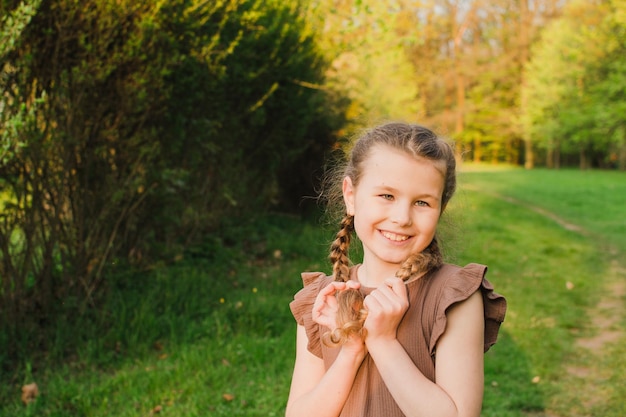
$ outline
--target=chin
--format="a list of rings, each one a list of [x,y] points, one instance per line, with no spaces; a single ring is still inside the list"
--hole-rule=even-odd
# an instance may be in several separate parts
[[[387,264],[396,266],[399,268],[404,262],[408,257],[408,254],[406,257],[398,258],[400,257],[381,258],[381,260]]]

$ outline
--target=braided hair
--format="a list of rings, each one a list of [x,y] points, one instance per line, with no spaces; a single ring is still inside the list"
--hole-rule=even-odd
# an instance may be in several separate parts
[[[396,122],[392,122],[369,129],[356,141],[346,165],[341,169],[336,171],[331,179],[327,178],[327,184],[331,185],[327,196],[330,206],[338,207],[344,213],[340,223],[341,227],[331,245],[329,259],[333,267],[334,281],[346,282],[349,278],[350,262],[348,254],[354,228],[354,216],[346,214],[340,185],[345,177],[349,177],[354,185],[358,184],[362,174],[361,166],[370,154],[371,148],[375,145],[382,144],[402,150],[415,157],[425,158],[434,161],[445,161],[444,186],[442,198],[442,211],[454,193],[456,186],[456,163],[454,153],[450,145],[427,128],[418,125]],[[337,328],[323,335],[322,340],[327,346],[336,346],[344,344],[353,334],[365,339],[366,333],[362,326],[368,314],[363,305],[364,296],[359,289],[347,289],[337,293],[338,310],[336,317]],[[395,275],[405,281],[417,276],[421,276],[440,267],[444,263],[438,240],[435,236],[428,246],[422,252],[413,254],[406,259]]]

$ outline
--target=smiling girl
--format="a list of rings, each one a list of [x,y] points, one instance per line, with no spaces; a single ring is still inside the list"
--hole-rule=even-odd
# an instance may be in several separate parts
[[[444,263],[436,236],[437,224],[456,188],[455,157],[449,144],[424,127],[402,123],[388,123],[366,131],[355,144],[345,167],[334,180],[335,186],[327,197],[342,211],[341,229],[331,247],[332,277],[321,273],[303,273],[304,288],[296,294],[290,307],[298,324],[295,367],[286,412],[287,416],[350,416],[369,417],[422,416],[478,417],[481,410],[484,380],[483,353],[494,343],[506,310],[506,302],[485,278],[486,265],[472,264],[462,267]],[[352,266],[347,253],[354,231],[363,245],[363,262]]]

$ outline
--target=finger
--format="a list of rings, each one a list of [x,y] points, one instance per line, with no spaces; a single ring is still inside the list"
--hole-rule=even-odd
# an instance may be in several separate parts
[[[352,280],[350,280],[346,282],[346,288],[355,289],[357,289],[361,287],[361,286],[360,282]]]
[[[399,278],[395,277],[391,278],[389,278],[384,281],[385,285],[393,291],[393,293],[399,296],[406,296],[407,290],[404,281]]]
[[[386,282],[379,286],[369,295],[372,295],[378,299],[382,304],[387,300],[394,300],[397,296],[393,290],[391,286],[389,286]]]
[[[380,300],[381,295],[374,292],[372,292],[372,293],[365,297],[363,303],[365,309],[371,312],[380,311],[382,307],[381,298]],[[382,297],[385,298],[387,297]]]
[[[337,309],[336,303],[326,303],[322,302],[313,306],[312,313],[312,318],[315,322],[329,326],[334,319],[333,318],[336,313]]]
[[[324,310],[325,311],[333,312],[337,310],[337,302],[335,297],[326,297],[328,298],[323,298],[316,301],[313,306],[312,310],[313,314],[317,314],[319,315],[324,314]]]
[[[369,295],[371,304],[374,311],[390,313],[396,312],[404,309],[404,307],[407,303],[407,298],[406,294],[397,294],[392,288],[387,285],[381,285]]]
[[[338,290],[344,289],[346,284],[347,283],[343,282],[334,281],[330,283],[320,291],[319,295],[327,296],[328,295],[333,294]]]
[[[336,291],[344,288],[346,283],[340,282],[331,282],[319,292],[314,303],[313,307],[313,311],[317,313],[321,312],[326,306],[330,307],[331,309],[336,307],[337,304],[335,296]]]
[[[319,294],[316,299],[313,306],[313,311],[320,311],[327,307],[332,308],[336,307],[337,303],[336,299],[333,292],[330,294]]]

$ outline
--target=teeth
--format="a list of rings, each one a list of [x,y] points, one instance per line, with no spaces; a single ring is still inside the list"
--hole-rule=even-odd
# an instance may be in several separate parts
[[[408,239],[408,236],[404,235],[398,235],[394,233],[386,232],[382,232],[383,236],[390,240],[395,241],[404,241]]]

